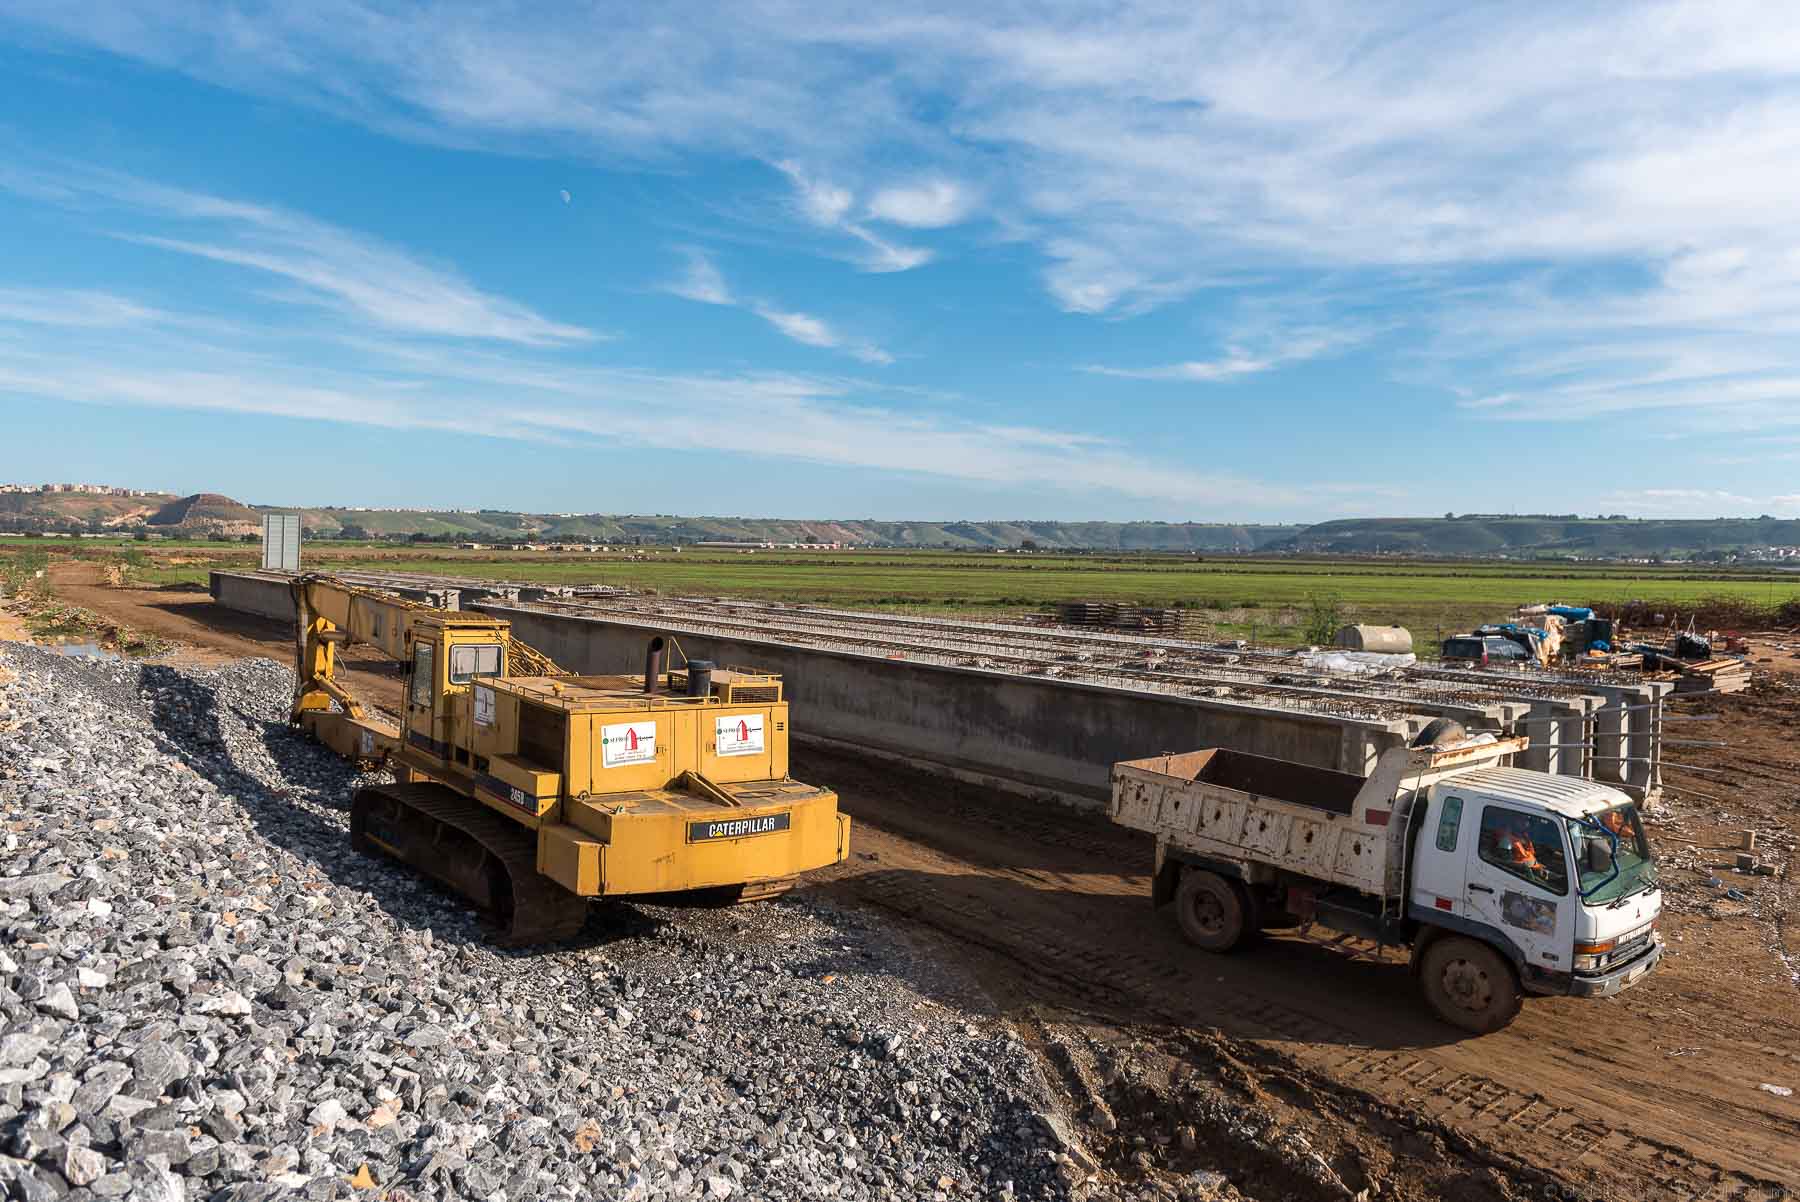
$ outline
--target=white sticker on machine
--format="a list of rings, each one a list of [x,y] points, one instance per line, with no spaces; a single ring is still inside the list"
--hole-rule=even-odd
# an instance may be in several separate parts
[[[651,762],[656,758],[656,725],[653,721],[601,726],[602,768],[607,768]]]
[[[496,695],[494,689],[478,686],[473,691],[473,718],[476,725],[483,726],[493,726],[495,721]]]
[[[764,727],[764,714],[755,714],[723,716],[715,718],[715,741],[716,753],[721,756],[735,756],[759,754],[765,750]]]

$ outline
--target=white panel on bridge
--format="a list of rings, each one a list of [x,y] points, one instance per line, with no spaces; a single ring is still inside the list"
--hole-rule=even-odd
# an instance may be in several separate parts
[[[296,574],[299,570],[301,531],[299,515],[265,514],[263,521],[263,545],[262,570]]]

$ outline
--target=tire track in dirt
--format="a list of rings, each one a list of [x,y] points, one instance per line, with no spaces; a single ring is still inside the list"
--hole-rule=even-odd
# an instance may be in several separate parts
[[[1149,843],[1089,815],[989,796],[984,810],[977,790],[806,749],[803,775],[835,784],[858,822],[858,857],[838,872],[834,891],[934,929],[971,949],[1012,996],[1044,998],[1100,1022],[1214,1030],[1239,1043],[1238,1054],[1455,1129],[1505,1163],[1554,1175],[1585,1193],[1615,1197],[1763,1201],[1800,1190],[1800,1117],[1776,1116],[1720,1094],[1710,1079],[1658,1073],[1663,1065],[1583,1048],[1583,1027],[1619,1033],[1618,1044],[1646,1035],[1611,1002],[1533,1001],[1514,1029],[1477,1041],[1426,1016],[1402,961],[1353,960],[1292,937],[1266,940],[1261,951],[1214,960],[1186,946],[1148,903]],[[1794,1068],[1783,1048],[1767,1044],[1732,1047],[1752,1075]]]
[[[1766,1176],[1711,1160],[1675,1143],[1634,1134],[1563,1097],[1511,1087],[1487,1075],[1462,1069],[1427,1051],[1372,1048],[1354,1031],[1252,992],[1206,983],[1192,971],[1113,950],[1104,933],[1090,938],[1010,919],[894,873],[869,873],[846,881],[850,895],[1012,960],[1029,979],[1117,1021],[1161,1020],[1172,1025],[1213,1027],[1234,1039],[1253,1041],[1308,1075],[1450,1125],[1503,1157],[1631,1197],[1774,1202],[1800,1184],[1800,1175]],[[1209,1002],[1204,1011],[1180,1002],[1198,994]]]

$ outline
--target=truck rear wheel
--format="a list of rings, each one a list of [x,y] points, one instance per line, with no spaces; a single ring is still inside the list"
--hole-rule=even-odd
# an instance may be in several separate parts
[[[1442,1019],[1460,1028],[1480,1035],[1505,1028],[1519,1012],[1522,996],[1512,969],[1494,948],[1470,938],[1451,936],[1438,939],[1425,948],[1420,967],[1420,983],[1427,1001]]]
[[[1179,924],[1187,940],[1204,949],[1213,952],[1228,952],[1238,947],[1252,930],[1245,897],[1231,882],[1213,872],[1190,868],[1184,873],[1178,886],[1174,903]]]

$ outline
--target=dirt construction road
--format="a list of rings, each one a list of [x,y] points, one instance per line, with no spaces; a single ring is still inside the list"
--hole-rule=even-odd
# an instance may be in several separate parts
[[[995,1000],[1042,1048],[1089,1125],[1086,1138],[1110,1167],[1154,1184],[1191,1165],[1230,1163],[1247,1173],[1278,1172],[1232,1133],[1244,1107],[1283,1127],[1310,1132],[1317,1173],[1282,1176],[1263,1197],[1550,1197],[1759,1200],[1800,1195],[1800,933],[1789,921],[1796,901],[1792,862],[1800,820],[1800,677],[1768,673],[1752,693],[1689,705],[1720,716],[1703,729],[1731,747],[1690,751],[1682,760],[1713,773],[1676,776],[1665,815],[1652,824],[1671,909],[1662,926],[1671,953],[1645,983],[1613,1000],[1532,999],[1508,1031],[1470,1039],[1426,1013],[1403,962],[1283,935],[1226,958],[1195,952],[1148,902],[1150,843],[1091,814],[1028,801],[879,762],[812,749],[796,752],[795,776],[834,786],[859,824],[851,860],[815,886],[902,917],[972,965]],[[204,594],[112,589],[69,570],[56,579],[59,595],[133,626],[183,641],[201,658],[261,654],[286,661],[292,642],[281,624],[215,609]],[[1755,829],[1776,877],[1736,876],[1723,848],[1738,828]],[[350,686],[380,706],[398,702],[398,677],[379,662],[354,662]],[[1719,878],[1745,895],[1740,903],[1707,881]],[[1208,1108],[1213,1088],[1239,1109]]]

